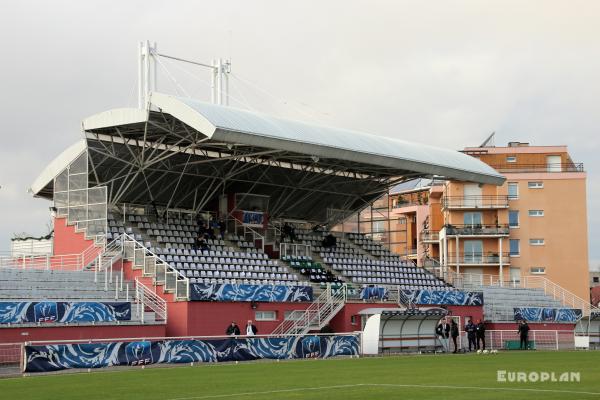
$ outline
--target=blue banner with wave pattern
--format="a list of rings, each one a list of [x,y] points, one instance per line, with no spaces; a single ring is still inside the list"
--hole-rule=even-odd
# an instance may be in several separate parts
[[[190,285],[191,289],[190,294],[190,299],[194,301],[245,301],[268,302],[310,302],[313,298],[313,294],[312,287],[308,286],[265,285],[247,285],[243,284],[239,285],[231,284],[203,284],[195,283]]]
[[[414,304],[425,305],[452,305],[475,306],[481,306],[484,302],[482,292],[471,292],[452,290],[445,291],[427,290],[403,290],[404,295]]]
[[[359,355],[359,335],[318,336],[307,335],[295,337],[249,338],[232,338],[208,340],[170,340],[81,344],[66,344],[35,346],[25,346],[25,372],[47,372],[75,368],[101,368],[113,366],[130,366],[163,363],[178,363],[244,361],[263,359],[325,358],[337,356]]]
[[[127,302],[68,302],[43,301],[39,302],[0,302],[0,324],[46,323],[81,323],[122,321],[131,319],[131,303]]]
[[[524,320],[532,322],[547,322],[570,323],[576,323],[582,316],[582,309],[562,308],[540,307],[517,307],[513,309],[515,321]]]

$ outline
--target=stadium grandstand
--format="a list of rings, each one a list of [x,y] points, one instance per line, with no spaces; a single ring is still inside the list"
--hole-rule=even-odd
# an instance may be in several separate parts
[[[31,195],[51,202],[54,228],[51,254],[16,254],[3,258],[0,265],[0,337],[5,343],[21,342],[25,331],[29,341],[74,341],[86,339],[188,337],[223,336],[231,321],[254,321],[260,335],[277,336],[364,331],[374,353],[442,348],[432,329],[442,316],[451,316],[463,327],[467,319],[486,319],[485,309],[493,316],[494,305],[483,300],[514,298],[510,304],[535,323],[530,291],[517,298],[507,287],[483,292],[480,286],[446,281],[389,250],[369,232],[341,232],[333,228],[370,205],[396,185],[422,177],[500,185],[505,178],[482,161],[456,151],[344,129],[321,126],[157,92],[146,82],[140,93],[140,107],[108,110],[82,120],[83,137],[53,160],[30,186]],[[573,326],[592,309],[576,309],[558,300],[544,302],[557,318],[550,326]],[[45,371],[72,367],[67,361],[43,360],[50,353],[46,346],[27,349],[28,371]],[[337,336],[340,346],[328,346],[328,355],[359,354],[355,336]],[[141,64],[159,56],[146,45]],[[546,300],[544,293],[534,293],[538,299]],[[401,338],[421,335],[418,341]],[[271,357],[258,352],[251,357]]]

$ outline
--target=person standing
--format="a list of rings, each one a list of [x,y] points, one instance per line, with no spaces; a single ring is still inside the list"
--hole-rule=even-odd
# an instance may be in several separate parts
[[[475,349],[476,349],[476,325],[471,321],[473,320],[469,319],[468,322],[465,327],[465,330],[467,333],[469,352]]]
[[[226,331],[226,335],[231,336],[239,336],[240,334],[240,330],[238,326],[235,321],[232,321],[230,325],[228,327]]]
[[[527,350],[528,346],[528,333],[530,329],[526,321],[525,320],[521,320],[519,324],[518,331],[520,338],[520,349],[523,350]]]
[[[436,333],[442,344],[445,353],[449,351],[449,344],[450,326],[447,322],[446,318],[443,318],[436,328]]]
[[[486,350],[485,337],[485,327],[484,323],[480,320],[478,320],[476,327],[477,350],[478,349]]]
[[[451,319],[450,333],[453,341],[454,346],[454,350],[453,353],[457,353],[457,348],[458,350],[457,343],[457,339],[459,335],[459,329],[458,325],[454,319]]]
[[[258,332],[258,331],[255,325],[253,324],[252,320],[248,320],[246,328],[246,336],[253,336],[257,334]]]

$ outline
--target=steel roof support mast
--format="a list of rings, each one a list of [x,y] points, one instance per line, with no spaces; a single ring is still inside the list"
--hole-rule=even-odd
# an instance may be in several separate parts
[[[206,68],[211,69],[211,103],[221,105],[229,105],[229,75],[231,71],[231,61],[222,59],[212,60],[211,65],[207,64],[158,53],[156,41],[151,45],[149,41],[139,42],[138,49],[138,107],[141,109],[148,109],[150,102],[150,93],[157,90],[157,68],[158,57],[165,58]]]

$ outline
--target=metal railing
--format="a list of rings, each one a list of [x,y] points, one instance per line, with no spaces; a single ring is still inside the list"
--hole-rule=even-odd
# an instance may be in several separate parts
[[[423,230],[421,233],[421,241],[424,242],[438,242],[439,240],[440,235],[439,231]]]
[[[326,289],[306,310],[295,310],[290,313],[278,327],[273,330],[272,335],[304,334],[313,329],[319,329],[326,325],[344,306],[347,298],[347,288],[346,283],[334,291],[329,283]]]
[[[466,274],[450,272],[444,275],[445,281],[458,289],[480,289],[491,286],[512,288],[535,289],[542,291],[547,296],[558,301],[564,306],[582,310],[582,316],[589,316],[591,312],[600,312],[600,308],[594,306],[587,300],[583,299],[548,279],[542,276],[527,276],[523,277],[519,280],[503,280],[498,275],[478,274]]]
[[[449,253],[447,259],[447,264],[452,265],[498,265],[502,262],[503,265],[507,265],[510,264],[510,257],[509,253],[487,253],[474,253],[462,254]]]
[[[448,236],[462,235],[467,236],[508,236],[510,232],[509,224],[453,224],[451,225],[445,225],[444,228],[445,234]]]
[[[298,257],[307,256],[307,257],[312,255],[311,245],[291,243],[281,242],[280,245],[280,251],[279,256],[281,258],[285,256]]]
[[[496,195],[483,195],[479,196],[444,196],[442,200],[442,207],[448,209],[496,209],[507,208],[509,207],[508,196]]]
[[[167,302],[162,298],[142,283],[140,282],[138,278],[135,278],[135,298],[137,306],[138,315],[139,315],[142,323],[145,323],[145,313],[147,307],[155,313],[155,321],[167,322]]]
[[[14,257],[12,256],[0,256],[0,268],[27,269],[36,269],[72,271],[78,271],[94,262],[104,249],[92,243],[87,249],[80,253],[75,254],[55,255],[22,255]]]
[[[538,350],[571,350],[575,349],[575,335],[573,330],[530,330],[528,337],[529,346],[534,347]],[[519,347],[520,337],[515,323],[515,330],[486,330],[485,335],[486,340],[485,342],[487,350],[492,350],[515,349]],[[468,341],[466,332],[462,331],[459,337],[459,349],[468,350]]]
[[[492,164],[491,167],[502,173],[528,173],[532,172],[543,173],[570,172],[584,172],[584,167],[583,163],[546,163],[532,164],[510,163],[504,163],[500,164]]]
[[[175,300],[180,301],[185,301],[189,300],[190,290],[189,279],[179,273],[179,271],[163,260],[129,235],[125,233],[122,234],[123,252],[125,258],[133,261],[133,268],[143,269],[143,276],[152,277],[154,285],[163,285],[165,293],[174,293]]]

